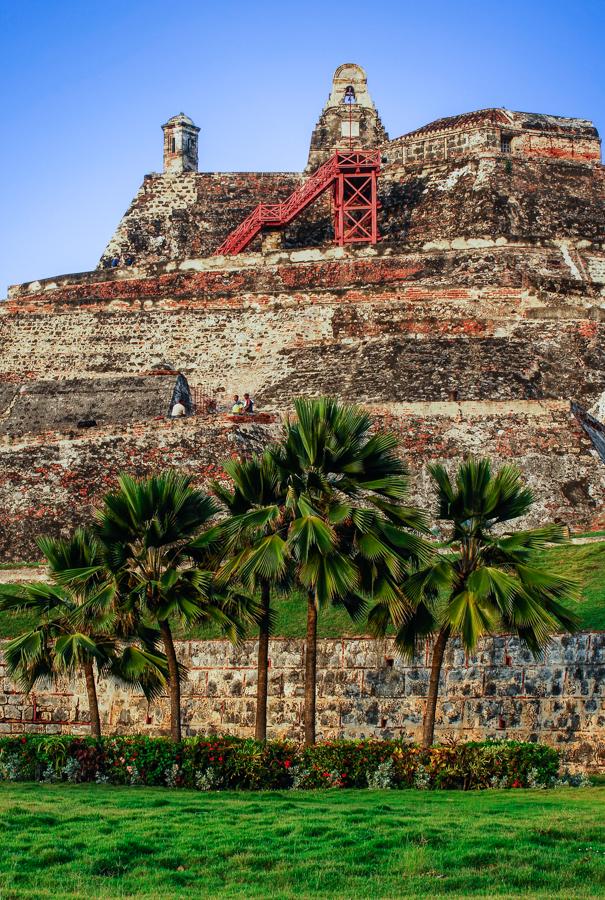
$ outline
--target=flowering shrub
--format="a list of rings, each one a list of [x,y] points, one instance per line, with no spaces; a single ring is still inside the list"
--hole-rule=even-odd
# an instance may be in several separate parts
[[[424,749],[398,741],[360,740],[334,740],[306,748],[292,741],[275,740],[264,743],[227,736],[189,738],[177,745],[166,739],[141,736],[104,737],[99,740],[67,735],[55,736],[30,735],[0,739],[0,780],[141,785],[196,788],[203,791],[229,789],[336,789],[344,787],[450,789],[542,787],[584,783],[581,778],[559,777],[559,757],[556,750],[541,744],[514,742],[461,743]]]

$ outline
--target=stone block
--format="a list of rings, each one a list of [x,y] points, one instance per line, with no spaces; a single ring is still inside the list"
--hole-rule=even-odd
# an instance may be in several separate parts
[[[566,671],[560,667],[548,665],[540,665],[536,666],[525,666],[523,673],[522,693],[529,697],[548,697],[561,696],[565,688],[565,677]]]
[[[280,694],[286,697],[300,697],[304,696],[304,678],[302,670],[291,669],[287,670],[283,670],[280,674],[275,676],[275,693],[279,696]]]
[[[318,672],[317,692],[317,696],[322,698],[329,697],[339,698],[344,697],[358,697],[362,694],[361,685],[363,671],[326,669]],[[304,682],[302,678],[300,686],[304,694]]]
[[[572,665],[567,668],[566,675],[565,694],[574,697],[586,697],[605,694],[605,667],[598,665],[590,665]]]
[[[193,667],[189,667],[186,683],[182,684],[181,691],[183,695],[197,695],[202,696],[206,694],[208,677],[209,669]]]
[[[320,699],[317,701],[316,716],[317,725],[321,728],[328,728],[339,729],[341,722],[341,713],[339,704],[334,701],[326,702]]]
[[[403,729],[415,728],[421,725],[423,720],[425,703],[421,697],[407,696],[405,698],[399,699],[385,699],[380,701],[379,710],[380,717],[379,723],[386,719],[386,728]]]
[[[270,642],[269,653],[272,668],[275,670],[288,669],[297,669],[302,667],[304,663],[304,650],[303,641],[297,640],[276,640]]]
[[[249,726],[254,719],[255,707],[254,700],[245,698],[239,699],[233,698],[224,704],[222,711],[221,724],[227,726],[235,725],[240,726]]]
[[[238,647],[234,647],[229,641],[196,641],[191,643],[191,665],[200,668],[224,669],[233,668],[256,668],[257,660],[257,644],[253,641],[247,641]]]
[[[523,677],[523,670],[519,668],[514,668],[510,667],[500,668],[493,667],[485,670],[485,675],[484,694],[486,697],[493,696],[516,696],[521,693]]]
[[[457,697],[480,697],[483,693],[483,669],[476,665],[470,665],[461,667],[445,670],[444,677],[445,683],[443,691],[443,697],[447,697],[449,701]]]
[[[270,698],[268,705],[268,719],[270,724],[273,729],[281,729],[292,726],[294,728],[300,727],[303,721],[303,701],[295,698]]]
[[[242,695],[244,687],[245,672],[237,669],[231,669],[229,670],[213,670],[208,672],[207,688],[206,691],[208,697],[238,697]]]
[[[377,700],[363,699],[356,701],[342,701],[340,707],[340,721],[343,727],[354,726],[377,726],[380,721],[380,709]]]
[[[375,670],[369,669],[363,671],[363,685],[362,694],[382,698],[405,697],[406,674],[405,670],[394,668],[384,668]]]
[[[589,661],[591,640],[592,634],[581,632],[576,635],[560,635],[553,639],[547,650],[547,659],[550,664],[563,665],[584,664]]]
[[[590,634],[590,640],[587,655],[587,662],[592,664],[605,665],[605,631],[595,632]]]
[[[346,668],[363,669],[374,669],[384,665],[384,645],[380,642],[362,639],[351,639],[344,642],[343,664]]]
[[[430,675],[428,669],[409,669],[406,675],[405,686],[405,693],[406,697],[420,696],[424,697],[427,695]],[[442,671],[440,681],[440,690],[443,690],[445,679],[445,672]]]

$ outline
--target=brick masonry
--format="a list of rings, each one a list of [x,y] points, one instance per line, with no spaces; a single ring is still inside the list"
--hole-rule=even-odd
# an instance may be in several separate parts
[[[571,767],[605,772],[605,632],[556,637],[538,663],[510,635],[483,640],[475,656],[468,659],[453,641],[446,654],[437,719],[438,740],[500,738],[544,741],[560,749]],[[344,638],[319,641],[317,719],[320,738],[377,736],[419,740],[428,681],[427,654],[410,666],[397,657],[391,643],[362,638]],[[224,641],[192,641],[178,643],[179,657],[190,667],[189,677],[183,691],[183,718],[186,734],[226,733],[253,736],[256,682],[256,643],[249,640],[237,649]],[[27,696],[14,688],[0,664],[0,734],[37,733],[89,733],[89,717],[83,680],[65,680]],[[271,641],[269,720],[271,737],[302,737],[304,642],[294,638]],[[168,705],[165,697],[148,705],[144,698],[101,679],[99,693],[104,733],[166,734],[168,729]]]

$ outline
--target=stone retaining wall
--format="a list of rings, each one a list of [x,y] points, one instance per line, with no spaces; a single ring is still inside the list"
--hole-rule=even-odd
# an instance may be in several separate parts
[[[510,636],[499,636],[483,641],[475,657],[466,660],[463,651],[453,642],[446,655],[437,720],[437,737],[442,740],[495,738],[541,740],[561,749],[569,766],[605,772],[605,631],[557,637],[539,663]],[[409,666],[396,657],[391,643],[362,638],[320,640],[317,707],[318,735],[323,738],[367,736],[419,739],[428,680],[427,655]],[[186,734],[202,734],[212,731],[249,736],[253,734],[256,682],[256,642],[248,641],[238,649],[223,641],[192,641],[179,643],[178,654],[191,670],[183,692],[183,718]],[[89,714],[83,680],[62,682],[28,696],[19,692],[6,676],[0,662],[0,734],[69,732],[89,734]],[[296,639],[275,639],[270,646],[270,736],[302,736],[304,642]],[[168,705],[165,699],[148,705],[142,696],[130,693],[103,679],[98,687],[105,733],[168,733]]]

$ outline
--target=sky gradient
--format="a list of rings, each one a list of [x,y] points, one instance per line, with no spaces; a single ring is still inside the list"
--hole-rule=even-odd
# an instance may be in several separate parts
[[[265,2],[195,2],[172,5],[154,0],[0,0],[0,91],[3,122],[0,156],[2,211],[0,218],[0,298],[8,284],[93,268],[147,171],[162,171],[162,122],[182,110],[200,127],[200,171],[300,170],[305,166],[311,132],[328,95],[333,71],[342,62],[357,62],[367,70],[369,88],[391,138],[440,117],[491,106],[589,118],[605,133],[605,80],[604,76],[605,0],[498,2],[360,2],[349,0],[346,4]]]

